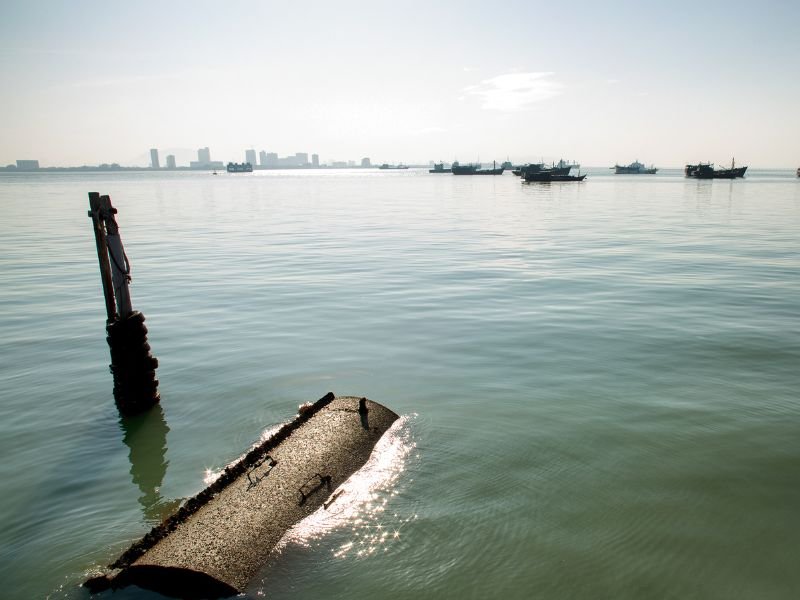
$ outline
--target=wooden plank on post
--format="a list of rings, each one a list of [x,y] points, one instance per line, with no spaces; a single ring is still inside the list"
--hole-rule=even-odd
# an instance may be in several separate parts
[[[102,217],[105,224],[106,242],[110,259],[113,292],[118,318],[122,320],[127,319],[133,311],[129,287],[130,277],[128,260],[124,250],[119,232],[119,228],[114,215],[117,211],[111,205],[110,196],[105,195],[100,198],[102,209]]]
[[[96,192],[89,192],[90,209],[89,215],[92,219],[101,274],[101,278],[106,306],[108,322],[114,322],[117,318],[113,289],[111,270],[105,232],[102,215],[103,211],[103,204],[100,194]],[[106,203],[111,204],[107,196],[104,197]]]

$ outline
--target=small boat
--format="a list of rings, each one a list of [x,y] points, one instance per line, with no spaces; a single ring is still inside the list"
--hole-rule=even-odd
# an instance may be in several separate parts
[[[251,163],[247,162],[243,163],[237,163],[229,162],[226,167],[228,173],[244,173],[253,171],[253,167]]]
[[[735,160],[732,160],[731,169],[715,169],[713,163],[701,163],[694,165],[686,165],[685,170],[685,176],[700,179],[731,179],[744,177],[746,171],[748,166],[735,168]]]
[[[557,173],[552,170],[543,170],[545,171],[533,172],[524,174],[524,182],[543,182],[547,183],[556,182],[563,182],[582,181],[586,178],[586,174],[580,175],[573,175]]]
[[[800,178],[800,167],[799,167],[796,172],[797,177]]]
[[[379,166],[379,169],[384,170],[401,170],[408,169],[409,167],[405,165],[401,164],[397,165],[389,165],[388,163],[384,163]]]
[[[433,169],[429,169],[429,173],[448,173],[452,172],[450,168],[446,168],[444,167],[444,163],[434,163],[434,167]],[[459,164],[457,162],[453,164],[455,165]]]
[[[502,166],[498,168],[496,166],[496,161],[493,161],[493,169],[481,169],[481,164],[458,165],[454,162],[451,170],[454,175],[502,175],[505,169]]]
[[[654,174],[659,170],[652,165],[648,168],[637,160],[627,166],[623,166],[616,164],[611,168],[615,169],[615,174]]]

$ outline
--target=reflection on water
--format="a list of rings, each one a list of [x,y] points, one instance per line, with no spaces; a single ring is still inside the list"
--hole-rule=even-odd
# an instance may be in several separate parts
[[[339,487],[322,507],[288,531],[279,545],[278,550],[291,543],[306,546],[335,528],[350,526],[355,539],[337,550],[335,556],[343,556],[353,550],[361,556],[361,551],[372,553],[380,546],[398,538],[401,526],[415,516],[403,517],[396,514],[388,517],[384,514],[391,497],[395,495],[398,480],[406,469],[407,462],[416,448],[410,425],[411,417],[402,415],[379,440],[366,464]],[[365,548],[355,548],[369,543]]]
[[[182,499],[164,500],[159,493],[169,463],[166,458],[168,426],[164,418],[163,409],[159,404],[145,413],[134,416],[121,416],[119,424],[123,432],[123,441],[129,448],[130,472],[133,483],[137,485],[142,495],[138,499],[145,517],[148,521],[160,521],[178,507]]]

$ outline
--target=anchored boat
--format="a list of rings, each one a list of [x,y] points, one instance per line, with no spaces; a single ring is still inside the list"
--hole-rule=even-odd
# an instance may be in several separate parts
[[[519,176],[524,176],[528,174],[539,173],[550,173],[556,175],[569,175],[570,170],[573,168],[573,165],[564,165],[558,166],[555,164],[549,167],[543,163],[532,163],[523,166],[520,168],[512,171],[513,174]]]
[[[429,173],[450,173],[452,169],[444,167],[444,163],[434,163],[434,169],[429,169]],[[458,163],[456,162],[452,164],[457,167]]]
[[[229,162],[226,168],[228,173],[241,173],[252,172],[253,168],[252,164],[248,162],[242,163],[237,163]]]
[[[453,163],[452,168],[452,173],[455,175],[502,175],[504,171],[504,167],[496,168],[496,161],[493,161],[493,169],[481,169],[481,163],[462,165],[457,165],[457,163]]]
[[[637,160],[626,166],[616,164],[611,168],[615,169],[615,174],[654,174],[659,170],[652,165],[648,168]]]
[[[732,160],[731,169],[715,169],[713,163],[700,163],[696,165],[686,165],[685,170],[685,176],[699,179],[731,179],[744,177],[746,171],[748,166],[735,168],[735,160]]]

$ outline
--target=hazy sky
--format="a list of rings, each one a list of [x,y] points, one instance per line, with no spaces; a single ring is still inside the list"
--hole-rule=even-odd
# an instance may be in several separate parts
[[[595,166],[639,160],[667,167],[701,160],[781,167],[800,167],[800,1],[722,2],[536,2],[326,1],[104,2],[1,0],[0,13],[0,165],[31,157],[53,166],[114,162],[148,165],[148,148],[180,151],[209,146],[213,160],[243,160],[246,147],[280,154],[318,153],[323,161],[370,158],[375,162],[563,158]]]

